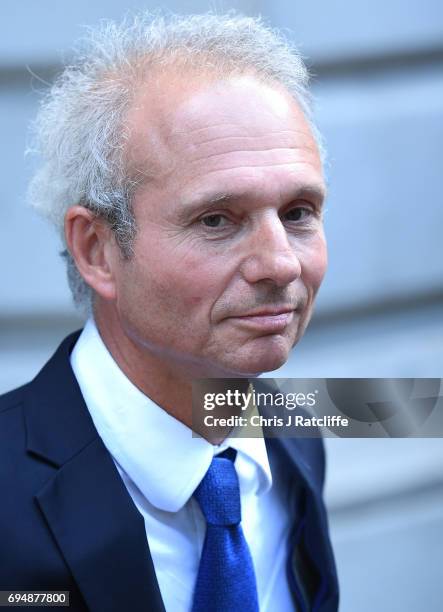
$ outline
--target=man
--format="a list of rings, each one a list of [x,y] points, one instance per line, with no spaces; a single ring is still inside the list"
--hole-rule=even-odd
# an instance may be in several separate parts
[[[324,455],[320,440],[262,440],[228,436],[220,445],[191,435],[191,385],[193,378],[254,377],[282,366],[307,326],[327,262],[321,212],[325,192],[318,138],[309,116],[306,71],[298,55],[256,19],[207,15],[150,20],[147,16],[122,25],[106,24],[91,36],[90,48],[61,75],[43,104],[36,123],[37,143],[44,161],[30,188],[34,205],[49,216],[62,232],[67,249],[68,273],[76,301],[89,309],[90,317],[82,333],[69,336],[33,382],[1,398],[0,470],[5,500],[0,509],[1,589],[68,590],[72,610],[235,611],[337,610],[337,584],[321,494],[324,478]]]

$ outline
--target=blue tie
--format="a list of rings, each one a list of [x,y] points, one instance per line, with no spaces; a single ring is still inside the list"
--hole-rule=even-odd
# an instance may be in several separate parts
[[[255,612],[259,611],[255,575],[251,555],[240,524],[241,518],[241,505],[238,479],[233,462],[236,454],[235,449],[229,448],[223,453],[214,457],[206,474],[193,495],[199,504],[207,523],[206,534],[194,594],[192,612]]]

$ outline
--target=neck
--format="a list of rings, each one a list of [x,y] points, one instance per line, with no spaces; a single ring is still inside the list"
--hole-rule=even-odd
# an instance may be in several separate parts
[[[115,361],[123,372],[132,383],[158,405],[176,419],[180,421],[213,444],[219,444],[231,433],[232,427],[207,428],[203,426],[203,412],[199,401],[193,413],[193,395],[192,380],[200,378],[220,378],[224,374],[198,371],[193,364],[180,362],[158,354],[130,337],[123,329],[114,310],[102,305],[94,309],[94,318],[102,340]],[[245,386],[249,382],[245,379]]]

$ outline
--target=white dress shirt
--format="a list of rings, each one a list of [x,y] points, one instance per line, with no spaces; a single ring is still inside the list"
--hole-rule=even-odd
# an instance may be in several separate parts
[[[100,337],[94,321],[89,319],[71,354],[71,364],[97,432],[110,453],[134,503],[144,519],[147,538],[160,590],[167,612],[189,612],[205,534],[206,522],[192,494],[204,476],[214,456],[229,446],[237,450],[235,466],[239,479],[243,530],[250,549],[255,571],[261,612],[291,612],[295,609],[286,576],[287,542],[290,528],[288,512],[289,492],[283,482],[271,476],[264,438],[228,438],[221,446],[214,446],[202,438],[192,436],[191,430],[160,407],[138,389],[119,368]]]

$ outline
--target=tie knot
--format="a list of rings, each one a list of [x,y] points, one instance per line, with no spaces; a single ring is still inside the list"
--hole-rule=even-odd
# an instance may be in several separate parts
[[[212,525],[227,526],[240,524],[241,518],[241,507],[238,477],[233,462],[232,454],[226,452],[221,455],[214,457],[207,472],[199,485],[195,491],[194,496],[197,500],[204,516],[208,524]]]

